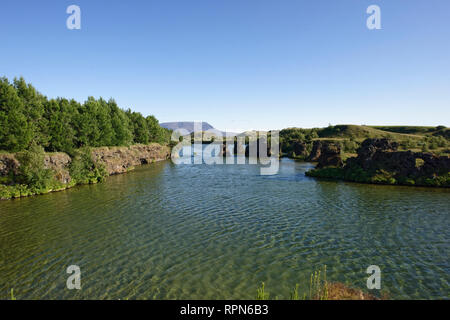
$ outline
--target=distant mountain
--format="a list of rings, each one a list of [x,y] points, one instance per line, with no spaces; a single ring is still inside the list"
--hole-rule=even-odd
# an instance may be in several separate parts
[[[180,129],[184,129],[191,133],[194,131],[194,123],[197,123],[192,121],[188,121],[186,122],[172,122],[160,123],[160,126],[168,129],[175,130]],[[215,130],[215,128],[208,123],[206,122],[202,122],[202,131],[211,130]]]

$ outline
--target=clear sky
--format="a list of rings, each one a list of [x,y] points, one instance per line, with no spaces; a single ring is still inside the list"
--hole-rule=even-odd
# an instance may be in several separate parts
[[[48,97],[61,96],[83,101],[89,96],[115,98],[121,107],[155,115],[161,121],[206,121],[219,129],[233,131],[252,129],[279,129],[292,126],[312,127],[351,123],[356,124],[443,125],[450,126],[450,0],[171,0],[129,1],[71,0],[38,1],[2,0],[0,6],[0,76],[22,76]],[[81,30],[68,30],[66,26],[66,9],[71,3],[81,7]],[[366,27],[367,7],[373,3],[381,7],[381,30],[370,30]]]

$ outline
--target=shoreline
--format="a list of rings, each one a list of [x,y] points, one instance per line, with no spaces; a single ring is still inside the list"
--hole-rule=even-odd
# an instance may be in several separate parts
[[[169,147],[155,143],[147,145],[138,144],[125,147],[106,147],[92,148],[90,155],[93,162],[97,165],[101,167],[105,177],[127,173],[133,170],[138,166],[149,164],[169,159],[170,157]],[[28,185],[22,184],[4,184],[0,183],[0,201],[12,200],[26,197],[42,195],[67,190],[80,185],[95,184],[102,181],[96,178],[86,179],[82,181],[77,181],[71,177],[69,167],[73,160],[70,156],[65,153],[46,153],[44,160],[46,169],[52,169],[54,176],[54,180],[48,189],[41,189],[38,191],[33,191]],[[2,173],[1,177],[7,178],[12,175],[17,175],[19,164],[14,154],[8,153],[0,154],[0,163],[2,166]]]
[[[71,185],[67,185],[64,187],[57,189],[52,189],[45,192],[39,193],[33,193],[21,195],[16,197],[4,198],[0,197],[0,201],[4,201],[15,200],[30,197],[44,195],[52,193],[65,191],[74,188],[78,186],[84,186],[92,184],[96,184],[100,182],[90,182],[88,183],[80,183]],[[118,175],[125,174],[129,172],[134,171],[135,167],[131,168],[130,168],[125,172],[115,173],[108,175],[108,177]],[[169,160],[167,159],[158,159],[151,163],[143,164],[138,166],[150,165],[154,163]],[[0,192],[2,187],[5,185],[0,185]]]
[[[369,182],[359,181],[347,179],[338,178],[330,176],[329,177],[323,176],[316,176],[313,172],[317,169],[312,169],[312,170],[305,172],[305,176],[319,180],[324,181],[342,182],[346,182],[366,185],[381,186],[403,187],[422,188],[431,189],[450,190],[450,186],[427,185],[415,184],[403,184],[397,183],[393,184],[380,182],[374,183],[376,182]],[[304,162],[303,160],[299,162]],[[308,163],[310,162],[305,162]]]
[[[395,186],[410,187],[422,188],[433,189],[450,189],[450,186],[433,185],[419,184],[410,184],[392,183],[374,182],[360,181],[348,179],[340,178],[333,176],[320,176],[313,173],[318,172],[324,169],[312,169],[306,172],[305,171],[305,176],[316,179],[326,181],[335,181],[357,183],[367,185]],[[284,155],[280,158],[286,158],[295,161],[305,163],[313,164],[317,164],[317,162],[307,161],[306,159],[298,157],[291,157],[287,155]],[[334,169],[342,169],[340,168],[331,168]]]
[[[147,145],[134,145],[126,147],[105,147],[93,148],[91,154],[94,161],[104,166],[108,176],[127,173],[134,170],[138,166],[149,164],[165,160],[170,159],[169,147],[155,143]],[[39,192],[33,192],[27,185],[21,184],[10,185],[0,184],[0,201],[11,200],[63,191],[79,186],[98,183],[100,181],[94,180],[90,180],[87,182],[76,182],[71,179],[67,167],[72,160],[66,153],[47,153],[45,159],[47,167],[53,169],[55,176],[59,175],[59,179],[65,180],[65,182],[55,181],[54,186],[46,190],[39,190]],[[450,185],[438,185],[430,183],[417,183],[413,181],[409,183],[403,183],[396,180],[374,181],[346,178],[346,168],[326,167],[313,169],[305,172],[305,176],[321,180],[349,182],[371,185],[398,186],[428,188],[449,189]],[[313,161],[308,161],[304,158],[296,157],[291,157],[284,153],[280,158],[285,158],[300,162],[309,163],[318,163]],[[14,154],[8,153],[0,154],[0,161],[6,159],[17,165],[19,164],[14,162]],[[18,168],[10,168],[11,172]],[[11,196],[5,196],[8,192]]]

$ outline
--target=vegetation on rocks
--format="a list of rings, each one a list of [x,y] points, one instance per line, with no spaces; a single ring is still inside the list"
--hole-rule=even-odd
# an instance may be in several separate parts
[[[448,133],[450,130],[443,126],[431,127],[399,127],[393,126],[377,127],[360,125],[333,125],[323,128],[314,128],[310,129],[296,128],[291,128],[280,130],[280,138],[281,150],[283,154],[291,158],[302,160],[308,160],[310,154],[313,149],[314,141],[318,141],[322,140],[331,141],[341,149],[341,157],[346,158],[353,156],[364,140],[371,138],[376,138],[380,139],[385,138],[398,142],[399,146],[399,150],[405,150],[428,152],[432,152],[439,155],[450,155],[450,137]]]
[[[92,184],[104,181],[107,176],[115,174],[125,173],[131,170],[137,165],[144,164],[166,159],[169,157],[169,148],[156,143],[146,145],[135,145],[127,147],[111,147],[93,148],[87,147],[76,150],[71,157],[64,153],[52,154],[44,153],[42,147],[35,146],[29,150],[16,154],[0,155],[0,200],[9,199],[63,190],[79,184]]]
[[[365,183],[397,185],[431,186],[436,187],[450,187],[450,158],[447,156],[437,156],[430,153],[415,152],[409,151],[398,151],[398,143],[385,139],[368,139],[363,142],[358,150],[358,156],[347,159],[345,166],[336,166],[332,163],[329,165],[323,164],[315,169],[307,172],[306,174],[312,177],[337,179]]]
[[[103,164],[94,161],[92,157],[92,150],[88,147],[84,147],[86,148],[79,149],[74,156],[70,165],[70,175],[75,184],[91,184],[104,181],[107,175],[108,175]]]
[[[28,150],[20,152],[15,156],[20,163],[16,175],[11,171],[8,176],[3,176],[0,185],[0,199],[7,199],[39,194],[47,193],[53,190],[59,189],[64,187],[63,184],[55,179],[54,173],[51,169],[45,168],[44,164],[45,150],[40,146],[33,144]]]
[[[96,183],[102,181],[109,173],[105,168],[105,164],[92,156],[94,148],[106,146],[115,147],[155,143],[166,145],[170,142],[171,131],[160,126],[157,119],[152,116],[145,117],[139,113],[120,109],[112,98],[107,101],[101,98],[97,99],[90,97],[83,103],[63,98],[49,99],[37,91],[31,84],[27,84],[23,78],[15,79],[10,83],[7,78],[0,78],[0,151],[0,187],[0,199],[7,199],[46,193],[67,188],[77,184]],[[118,164],[125,172],[131,166],[127,162]],[[48,154],[62,152],[61,156]],[[158,150],[162,152],[165,158],[166,151]]]

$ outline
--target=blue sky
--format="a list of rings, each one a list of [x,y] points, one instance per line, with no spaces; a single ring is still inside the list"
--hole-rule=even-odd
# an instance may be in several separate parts
[[[70,0],[40,1],[2,0],[0,7],[0,76],[22,76],[48,97],[62,96],[83,101],[89,96],[115,98],[121,107],[155,115],[161,122],[174,121],[203,120],[222,130],[237,131],[252,129],[279,129],[292,126],[313,127],[347,123],[382,125],[450,125],[450,1],[446,0],[307,0],[172,0],[130,1]],[[371,3],[381,7],[382,30],[368,30],[366,26],[367,8]],[[81,7],[81,30],[67,30],[66,25],[66,9],[71,3]]]

